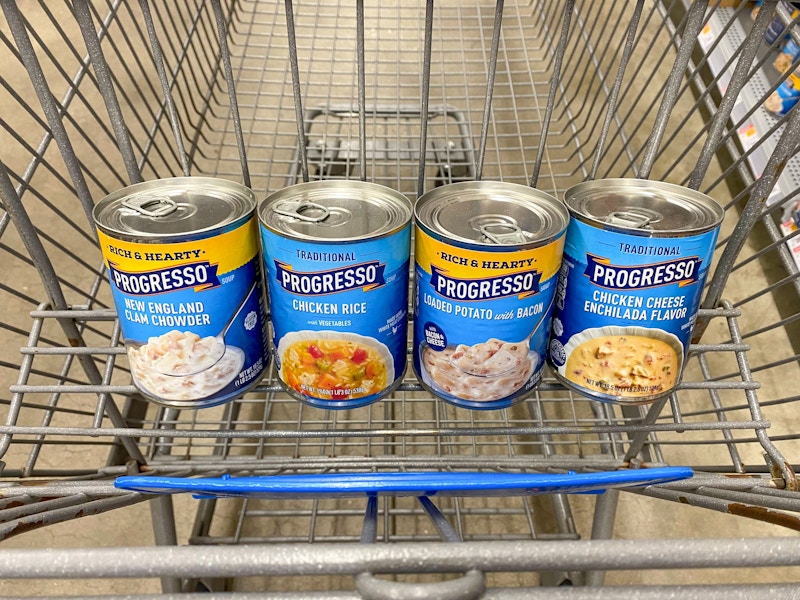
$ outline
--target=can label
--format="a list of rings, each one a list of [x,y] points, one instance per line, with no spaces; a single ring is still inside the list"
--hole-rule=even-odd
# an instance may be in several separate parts
[[[569,226],[555,302],[549,351],[549,361],[557,376],[573,387],[601,399],[643,401],[665,395],[676,386],[681,374],[717,235],[717,229],[694,236],[667,238],[642,237],[599,228],[573,219]]]
[[[145,243],[116,239],[102,232],[98,232],[134,380],[142,392],[156,400],[181,406],[212,405],[239,395],[259,379],[268,362],[265,310],[260,280],[260,261],[255,217],[228,231],[201,240],[167,243]]]
[[[261,231],[269,292],[276,366],[281,380],[298,399],[323,408],[350,408],[370,403],[394,389],[405,372],[407,345],[408,275],[410,256],[410,224],[395,233],[375,239],[334,245],[295,240],[277,234],[262,226]]]
[[[800,68],[789,75],[765,101],[764,106],[767,110],[778,116],[785,116],[797,103],[800,98]]]
[[[438,395],[455,404],[470,408],[499,408],[510,405],[535,387],[540,380],[547,340],[547,332],[564,240],[564,232],[551,243],[532,249],[512,249],[492,252],[461,247],[436,239],[417,227],[415,234],[416,279],[413,365],[421,382]]]

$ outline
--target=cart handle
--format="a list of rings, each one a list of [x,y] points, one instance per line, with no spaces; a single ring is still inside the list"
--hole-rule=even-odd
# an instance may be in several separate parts
[[[355,577],[355,589],[366,600],[396,600],[400,598],[404,600],[472,600],[480,598],[484,594],[486,587],[485,577],[482,572],[475,570],[469,570],[460,578],[447,581],[427,583],[394,582],[381,579],[370,573],[361,573]]]

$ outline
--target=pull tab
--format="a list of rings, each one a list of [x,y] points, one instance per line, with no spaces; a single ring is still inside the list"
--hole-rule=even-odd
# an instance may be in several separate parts
[[[631,211],[616,211],[611,213],[606,217],[605,221],[607,224],[620,226],[628,228],[639,229],[645,228],[653,219],[653,218],[643,213]]]
[[[480,226],[480,231],[484,238],[498,245],[504,245],[516,243],[523,243],[527,241],[524,232],[516,224],[506,223],[493,223],[491,224],[485,224]]]
[[[285,202],[277,205],[272,209],[275,213],[300,220],[305,222],[316,223],[323,221],[331,214],[328,208],[312,202],[301,202]]]
[[[131,209],[145,216],[152,217],[163,217],[177,210],[178,206],[173,200],[165,196],[147,196],[143,197],[134,197],[123,200],[121,204],[127,208]]]
[[[469,226],[482,235],[480,241],[489,242],[500,245],[507,245],[525,243],[530,241],[530,234],[522,230],[515,219],[511,216],[498,214],[482,214],[469,219]]]

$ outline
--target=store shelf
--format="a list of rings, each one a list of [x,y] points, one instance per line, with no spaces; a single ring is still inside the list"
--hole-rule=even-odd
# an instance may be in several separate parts
[[[743,151],[748,154],[747,161],[756,179],[761,175],[783,129],[780,118],[767,111],[762,105],[779,75],[768,60],[767,66],[753,73],[734,106],[731,116]],[[738,18],[733,8],[718,8],[710,16],[698,40],[700,45],[707,54],[708,65],[716,79],[718,91],[725,92],[736,64],[732,59],[743,42],[752,23],[740,14]],[[787,164],[768,201],[769,206],[779,203],[796,191],[800,185],[800,156],[795,156]]]

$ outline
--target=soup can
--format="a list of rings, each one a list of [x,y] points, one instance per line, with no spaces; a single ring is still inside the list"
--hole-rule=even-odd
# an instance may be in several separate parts
[[[257,384],[268,363],[266,303],[263,294],[255,195],[249,188],[226,180],[198,177],[181,177],[137,183],[108,195],[95,206],[93,214],[135,386],[150,400],[176,408],[198,408],[216,405],[237,398]]]
[[[677,387],[686,360],[691,334],[724,211],[713,199],[699,192],[676,185],[637,179],[607,179],[581,183],[566,191],[565,202],[573,218],[568,229],[555,303],[548,360],[556,377],[568,387],[597,400],[628,404],[646,404],[671,393]]]
[[[798,68],[786,78],[764,102],[764,108],[776,116],[781,117],[787,115],[792,108],[797,104],[800,99],[800,68]]]
[[[402,381],[407,361],[407,323],[412,204],[405,196],[389,188],[373,183],[345,180],[308,182],[287,187],[266,197],[258,208],[273,333],[272,343],[279,382],[290,395],[307,404],[326,409],[353,408],[371,403],[391,393]]]
[[[432,190],[418,199],[415,209],[415,272],[413,365],[421,385],[440,398],[459,407],[474,409],[496,409],[508,407],[533,391],[541,379],[550,317],[569,215],[562,203],[553,197],[527,186],[493,181],[455,183]]]

